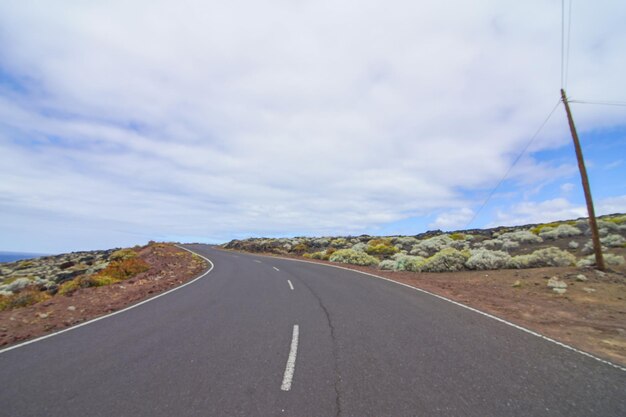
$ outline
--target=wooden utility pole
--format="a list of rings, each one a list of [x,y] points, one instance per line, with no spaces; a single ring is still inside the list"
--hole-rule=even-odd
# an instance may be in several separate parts
[[[585,196],[589,219],[596,261],[596,266],[598,270],[605,271],[605,265],[602,253],[601,246],[593,202],[590,189],[587,173],[578,136],[569,105],[565,91],[561,88],[561,94],[567,115],[576,153],[583,188]]]

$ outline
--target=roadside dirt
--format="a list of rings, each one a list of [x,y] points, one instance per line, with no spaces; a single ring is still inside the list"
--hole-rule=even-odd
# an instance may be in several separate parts
[[[10,310],[0,311],[0,346],[6,346],[64,329],[71,326],[124,308],[191,280],[207,268],[206,261],[171,244],[152,244],[141,249],[138,256],[150,265],[150,269],[128,280],[107,286],[80,289],[69,295],[57,295],[43,302],[29,306]]]
[[[440,295],[483,311],[605,359],[626,366],[626,275],[619,270],[604,274],[588,268],[541,268],[517,270],[479,271],[466,271],[451,273],[420,273],[383,271],[373,267],[366,267],[315,260],[294,256],[281,256],[296,259],[344,267],[377,275]],[[547,287],[548,280],[555,276],[568,284],[567,293],[559,295]],[[586,281],[578,281],[576,276],[585,275]],[[274,254],[263,254],[270,256],[278,256]]]

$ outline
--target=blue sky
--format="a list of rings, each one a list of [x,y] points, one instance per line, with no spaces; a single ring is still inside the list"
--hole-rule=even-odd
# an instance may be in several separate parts
[[[483,209],[477,211],[558,101],[561,84],[561,1],[552,0],[511,3],[484,1],[468,2],[349,1],[249,2],[102,1],[44,3],[0,1],[0,250],[52,253],[141,244],[151,239],[214,242],[256,236],[371,234],[413,234],[436,228],[447,230],[532,223],[586,215],[579,176],[563,108],[559,107]],[[574,2],[566,85],[569,96],[578,100],[625,101],[626,4],[614,0],[590,4]],[[626,211],[626,107],[572,104],[590,174],[598,214]]]

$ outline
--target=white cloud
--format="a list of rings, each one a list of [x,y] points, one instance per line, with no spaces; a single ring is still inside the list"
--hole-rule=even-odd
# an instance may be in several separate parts
[[[505,211],[500,209],[496,215],[496,219],[488,227],[492,227],[504,225],[510,226],[549,222],[567,219],[573,219],[581,217],[587,217],[587,209],[585,205],[575,204],[564,198],[557,198],[540,202],[530,201],[514,204]],[[626,212],[626,195],[604,199],[594,202],[596,216],[609,214]]]
[[[449,3],[384,2],[276,1],[238,1],[224,2],[109,1],[0,4],[0,74],[16,75],[27,92],[0,85],[0,169],[3,212],[12,215],[0,224],[3,246],[10,250],[22,233],[26,243],[47,223],[50,230],[63,223],[56,237],[64,248],[101,244],[97,232],[75,239],[72,230],[106,230],[111,242],[132,240],[134,236],[205,236],[216,240],[251,234],[355,233],[408,217],[444,211],[439,224],[451,224],[464,213],[448,209],[467,205],[462,191],[493,187],[557,100],[559,76],[559,4],[534,1],[516,4],[485,1]],[[579,4],[572,45],[570,87],[584,98],[620,99],[626,96],[623,16],[626,5],[614,4],[609,12],[591,4]],[[544,163],[526,156],[510,175],[521,184],[535,186],[568,176],[576,166]],[[553,148],[569,141],[560,109],[531,150]],[[623,114],[614,109],[587,108],[576,115],[582,127],[622,123]],[[29,212],[48,220],[34,226]]]
[[[575,186],[574,184],[570,183],[564,183],[560,186],[560,190],[564,193],[569,193],[574,190]]]
[[[442,229],[447,230],[462,228],[467,226],[468,222],[472,219],[474,215],[474,211],[468,208],[463,208],[447,212],[439,214],[435,220],[430,226]]]

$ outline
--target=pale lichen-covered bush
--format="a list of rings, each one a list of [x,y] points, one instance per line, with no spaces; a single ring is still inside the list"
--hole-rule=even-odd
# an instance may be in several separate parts
[[[367,246],[365,243],[361,242],[354,244],[351,249],[360,252],[365,252]]]
[[[387,259],[382,261],[378,264],[378,268],[382,270],[396,270],[396,261],[395,261],[391,259]]]
[[[392,257],[395,263],[395,270],[404,271],[420,272],[421,267],[425,260],[422,256],[414,256],[402,254],[397,254]]]
[[[346,263],[350,264],[367,266],[368,265],[378,265],[379,259],[375,257],[371,256],[366,253],[357,251],[350,249],[341,249],[336,251],[330,256],[329,260],[332,262]]]
[[[573,249],[577,249],[579,247],[579,243],[575,241],[570,241],[568,245],[569,248]]]
[[[571,225],[567,224],[562,224],[555,227],[546,227],[539,232],[539,237],[546,239],[555,239],[568,237],[577,236],[582,234],[581,230]]]
[[[540,249],[528,255],[520,255],[511,258],[508,266],[511,268],[530,268],[552,266],[559,267],[570,266],[576,264],[576,258],[568,252],[559,249],[555,247],[550,247],[548,248]]]
[[[469,259],[465,262],[465,266],[470,269],[481,270],[492,270],[504,268],[509,264],[511,257],[508,253],[501,251],[492,251],[484,249],[471,250]]]
[[[417,255],[425,257],[431,256],[445,248],[450,247],[455,241],[447,235],[434,236],[434,237],[423,240],[413,246],[410,252],[411,255]]]
[[[625,243],[626,245],[626,239],[620,235],[618,234],[611,234],[607,236],[600,239],[602,244],[607,246],[608,247],[622,247]]]
[[[469,259],[469,253],[466,251],[462,251],[452,248],[446,248],[424,260],[420,268],[421,271],[428,272],[450,272],[463,270],[465,262]]]
[[[413,237],[396,237],[392,239],[392,243],[395,245],[400,245],[404,248],[410,248],[414,245],[418,243],[418,239],[417,239]]]
[[[520,246],[520,243],[539,243],[544,242],[542,238],[527,230],[521,230],[519,231],[507,232],[500,234],[495,233],[496,238],[490,240],[486,240],[476,245],[477,248],[494,249],[500,249],[508,251],[516,249]]]
[[[586,255],[586,254],[590,254],[594,252],[594,247],[593,242],[594,241],[590,240],[585,243],[585,244],[581,250],[582,253]],[[603,252],[607,250],[609,248],[605,247],[607,246],[601,245],[601,249]],[[602,241],[603,237],[602,239],[601,237],[601,243]]]
[[[624,257],[622,256],[609,253],[603,253],[604,260],[607,265],[616,266],[623,265],[625,262]],[[576,265],[580,267],[594,266],[596,264],[595,259],[595,255],[590,255],[578,261]]]
[[[540,243],[544,240],[542,238],[527,230],[518,230],[520,231],[506,232],[499,236],[499,239],[503,241],[509,241],[521,243]]]
[[[510,251],[518,248],[521,245],[518,243],[519,242],[506,240],[507,241],[504,241],[502,245],[502,249],[506,251]]]

